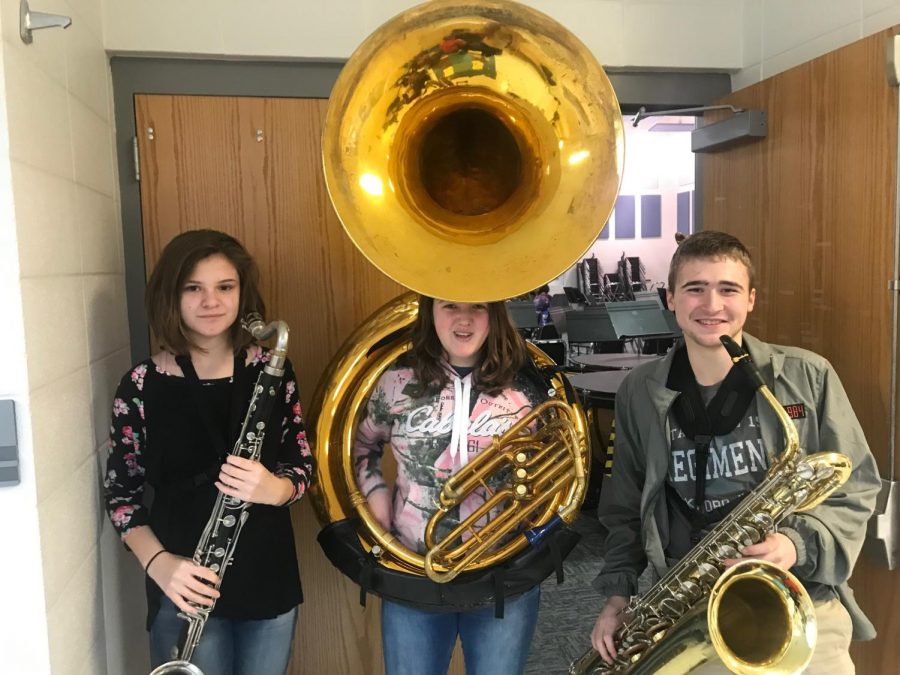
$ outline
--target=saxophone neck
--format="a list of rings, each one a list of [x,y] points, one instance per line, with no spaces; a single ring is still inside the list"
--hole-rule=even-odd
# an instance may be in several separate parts
[[[763,397],[776,416],[783,430],[785,442],[785,446],[781,454],[776,460],[777,466],[784,466],[795,461],[799,453],[799,436],[795,426],[790,417],[769,388],[749,354],[729,336],[723,335],[720,340],[728,353],[735,367],[739,368]]]

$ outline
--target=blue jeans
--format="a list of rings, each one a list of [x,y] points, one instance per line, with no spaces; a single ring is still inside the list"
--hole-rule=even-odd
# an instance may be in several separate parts
[[[461,638],[467,675],[519,675],[523,672],[536,625],[540,598],[540,585],[536,587],[517,597],[505,601],[504,619],[495,619],[493,606],[458,612],[434,612],[410,607],[390,601],[382,601],[382,635],[386,675],[446,675],[457,637]]]
[[[284,675],[288,665],[297,616],[297,607],[273,619],[261,620],[238,620],[212,617],[207,620],[198,645],[190,661],[208,675]],[[182,631],[187,622],[177,616],[179,610],[167,597],[163,596],[160,609],[151,627],[150,636],[150,646],[152,669],[170,660],[172,647],[179,644]]]

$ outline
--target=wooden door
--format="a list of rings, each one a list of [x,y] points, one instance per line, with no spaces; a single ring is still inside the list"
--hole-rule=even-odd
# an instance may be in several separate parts
[[[897,128],[897,90],[888,85],[885,68],[885,43],[895,31],[889,29],[730,95],[721,102],[768,111],[769,133],[763,141],[705,156],[703,166],[703,227],[732,232],[748,246],[758,267],[757,305],[747,324],[749,332],[767,341],[804,347],[822,354],[832,362],[840,376],[885,479],[890,468],[888,453],[891,400],[891,311],[897,296],[887,290],[893,271]],[[880,634],[875,642],[855,644],[852,651],[858,673],[895,673],[900,636],[900,575],[873,564],[861,556],[851,582],[861,604]]]
[[[228,232],[243,242],[260,265],[264,295],[269,307],[269,318],[282,318],[292,327],[289,354],[297,370],[302,404],[308,405],[324,368],[348,335],[369,314],[404,289],[380,273],[355,249],[342,229],[328,199],[321,167],[320,136],[327,104],[326,100],[220,97],[140,95],[135,102],[141,169],[141,205],[147,270],[151,270],[163,246],[176,234],[194,228],[213,228]],[[322,554],[315,539],[320,528],[307,499],[293,511],[305,598],[295,639],[291,673],[382,673],[379,609],[377,599],[371,597],[366,611],[359,606],[359,588],[336,571]],[[462,673],[457,654],[452,670]]]

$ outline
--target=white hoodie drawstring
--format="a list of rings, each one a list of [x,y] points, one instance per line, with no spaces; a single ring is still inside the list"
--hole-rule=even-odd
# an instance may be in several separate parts
[[[468,435],[469,401],[471,393],[471,377],[467,376],[464,380],[454,375],[454,405],[452,435],[450,445],[451,456],[455,461],[458,456],[460,466],[464,466],[468,460]]]

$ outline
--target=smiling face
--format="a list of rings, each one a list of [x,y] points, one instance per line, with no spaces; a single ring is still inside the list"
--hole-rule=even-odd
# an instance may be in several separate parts
[[[181,290],[180,309],[182,322],[187,336],[196,344],[202,347],[216,340],[227,339],[230,328],[237,319],[240,302],[240,288],[239,275],[234,265],[223,254],[215,254],[199,261],[192,272],[188,276]]]
[[[756,291],[749,288],[750,283],[747,268],[742,262],[726,257],[712,258],[694,258],[685,260],[678,271],[674,286],[667,294],[668,306],[675,314],[678,325],[682,329],[688,349],[721,349],[720,335],[728,335],[737,342],[741,343],[742,330],[748,314],[753,310]]]
[[[435,299],[433,307],[434,324],[436,333],[450,364],[461,367],[475,367],[481,358],[481,350],[487,338],[489,330],[489,313],[487,305],[483,303],[472,303],[452,302]]]

